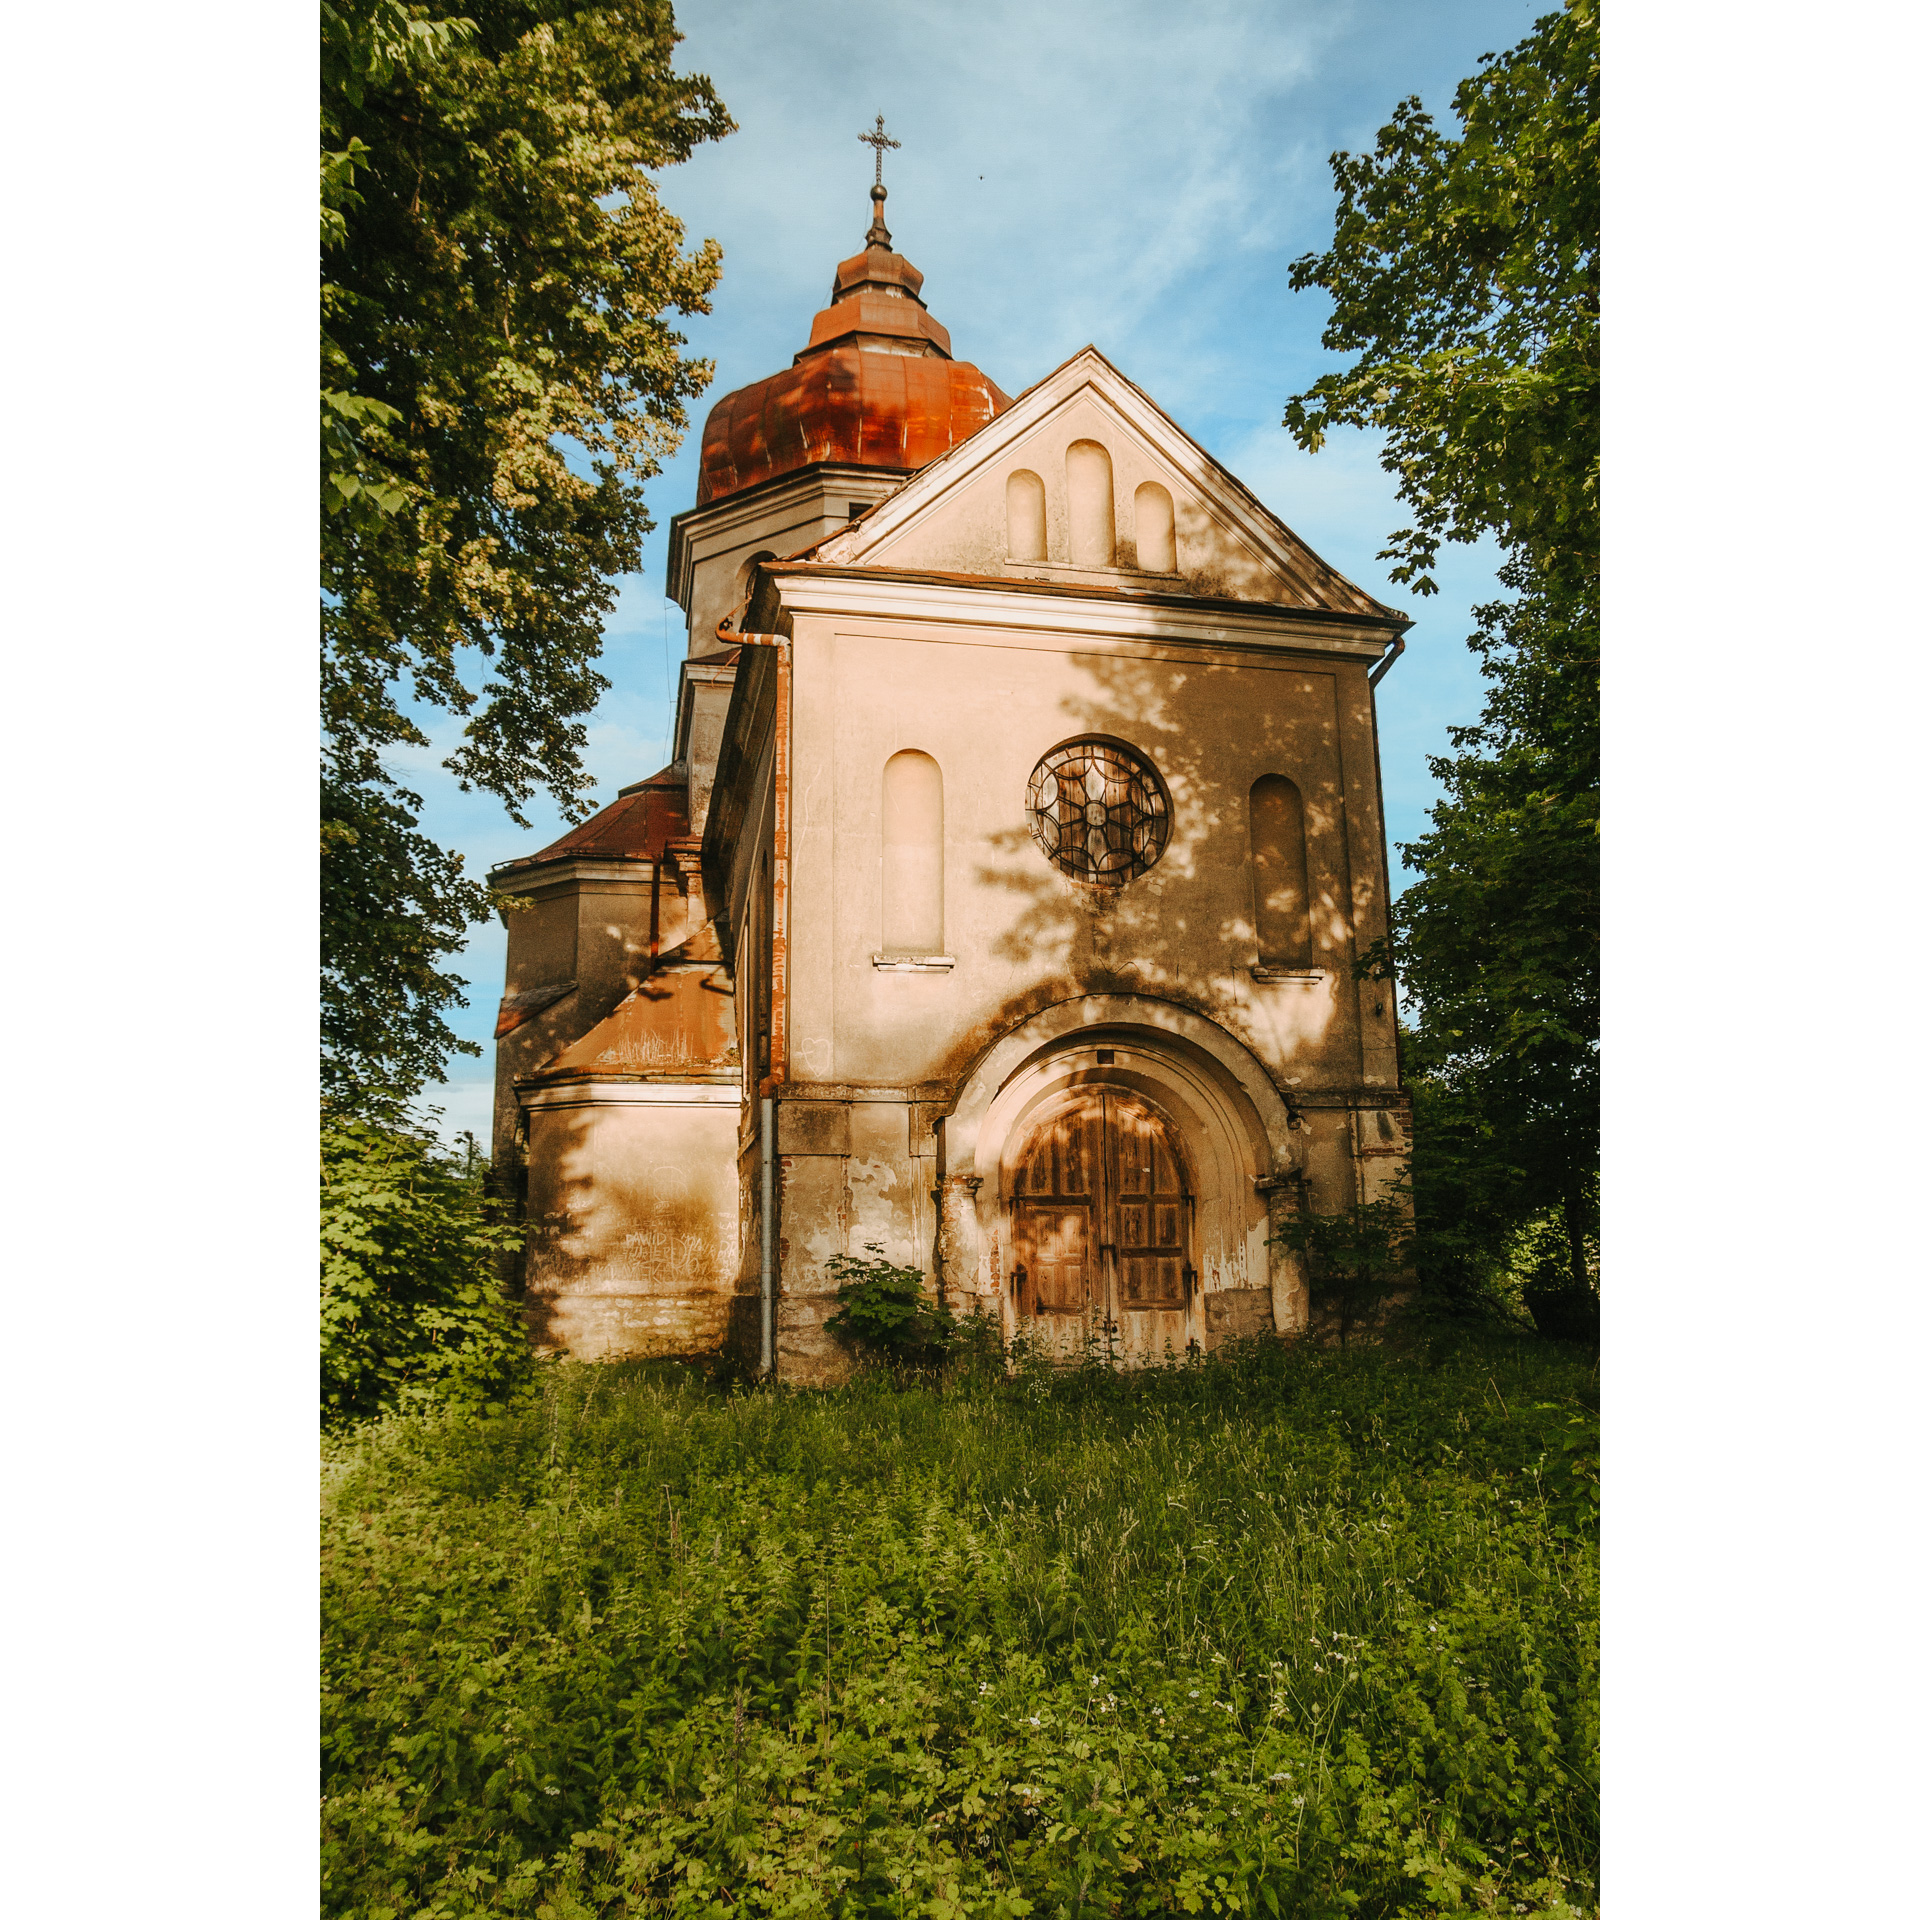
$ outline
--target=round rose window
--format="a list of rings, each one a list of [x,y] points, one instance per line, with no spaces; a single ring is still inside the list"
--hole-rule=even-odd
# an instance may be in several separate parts
[[[1151,763],[1132,749],[1106,739],[1081,739],[1060,745],[1043,757],[1030,776],[1027,807],[1030,830],[1054,864],[1073,879],[1115,886],[1148,870],[1165,849],[1171,822],[1171,805],[1164,785]]]

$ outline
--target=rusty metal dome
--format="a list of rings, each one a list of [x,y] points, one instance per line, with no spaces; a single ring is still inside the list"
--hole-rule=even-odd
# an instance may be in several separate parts
[[[703,506],[782,474],[827,461],[911,472],[940,456],[1006,409],[1010,398],[974,364],[952,360],[949,335],[918,296],[924,276],[892,249],[881,212],[887,190],[876,185],[869,245],[837,268],[828,304],[814,319],[808,343],[789,369],[724,396],[709,413],[703,434],[696,504]]]

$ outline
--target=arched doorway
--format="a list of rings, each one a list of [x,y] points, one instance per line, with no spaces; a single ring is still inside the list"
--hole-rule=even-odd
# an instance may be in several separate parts
[[[1048,1103],[1015,1145],[1007,1204],[1012,1216],[1014,1310],[1048,1346],[1065,1351],[1087,1340],[1109,1345],[1116,1354],[1145,1360],[1187,1347],[1195,1277],[1192,1263],[1193,1185],[1176,1127],[1144,1099],[1120,1086],[1078,1089],[1063,1102]]]
[[[1309,1302],[1297,1255],[1270,1246],[1273,1201],[1301,1171],[1308,1138],[1271,1075],[1247,1047],[1217,1023],[1184,1007],[1144,995],[1085,995],[1044,1008],[1012,1028],[981,1054],[960,1084],[953,1110],[940,1121],[938,1270],[944,1297],[956,1310],[997,1312],[1009,1336],[1020,1326],[1066,1351],[1065,1330],[1106,1316],[1104,1297],[1079,1318],[1037,1313],[1023,1300],[1015,1270],[1039,1265],[1016,1251],[1016,1202],[1023,1197],[1043,1207],[1048,1196],[1014,1193],[1022,1165],[1040,1127],[1099,1092],[1139,1100],[1167,1126],[1170,1158],[1183,1178],[1187,1202],[1184,1265],[1193,1269],[1187,1311],[1114,1309],[1120,1336],[1133,1335],[1142,1359],[1161,1360],[1169,1343],[1176,1351],[1269,1326],[1284,1334],[1304,1329]],[[1084,1197],[1083,1291],[1104,1286],[1091,1182]],[[1071,1216],[1055,1253],[1074,1251]]]

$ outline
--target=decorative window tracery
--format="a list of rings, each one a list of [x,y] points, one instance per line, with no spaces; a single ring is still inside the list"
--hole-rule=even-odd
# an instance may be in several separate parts
[[[1027,808],[1030,829],[1049,859],[1069,877],[1079,881],[1116,886],[1149,870],[1165,849],[1171,825],[1171,802],[1158,772],[1144,756],[1117,742],[1096,737],[1065,742],[1044,756],[1030,775]]]

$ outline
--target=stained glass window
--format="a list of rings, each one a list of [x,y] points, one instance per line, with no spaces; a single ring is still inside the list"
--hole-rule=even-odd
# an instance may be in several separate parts
[[[1065,743],[1045,755],[1029,777],[1028,816],[1031,831],[1052,862],[1073,879],[1115,886],[1148,870],[1164,851],[1171,823],[1171,806],[1164,784],[1150,762],[1131,749],[1108,740],[1084,739]]]

